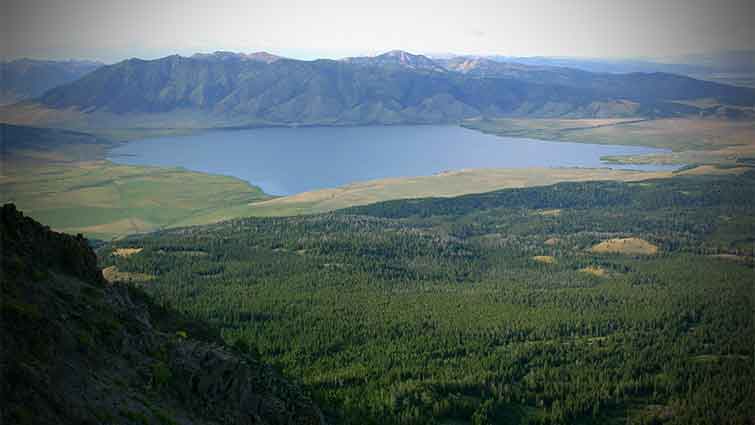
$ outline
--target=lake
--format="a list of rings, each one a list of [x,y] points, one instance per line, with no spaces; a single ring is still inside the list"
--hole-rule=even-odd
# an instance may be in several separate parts
[[[494,136],[456,126],[431,126],[308,127],[210,131],[188,136],[163,137],[129,142],[109,152],[108,159],[121,164],[181,167],[202,172],[232,176],[243,179],[271,194],[284,195],[339,186],[354,182],[393,177],[432,175],[444,171],[472,168],[571,167],[655,170],[674,169],[676,166],[606,164],[599,158],[610,155],[633,155],[660,152],[664,150],[641,147],[554,142]]]

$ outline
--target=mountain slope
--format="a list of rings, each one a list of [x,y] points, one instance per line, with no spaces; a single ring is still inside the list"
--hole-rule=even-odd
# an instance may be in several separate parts
[[[0,105],[12,103],[26,99],[38,97],[51,88],[71,82],[104,65],[100,62],[84,61],[54,61],[22,59],[6,62],[0,62]]]
[[[447,69],[473,76],[492,78],[510,78],[530,82],[535,82],[596,90],[602,94],[614,98],[626,99],[639,102],[649,102],[661,100],[687,100],[705,98],[718,98],[724,102],[739,106],[753,106],[753,90],[711,82],[698,80],[685,76],[662,72],[643,72],[617,73],[591,72],[567,67],[530,65],[513,62],[503,62],[481,57],[455,57],[442,62]]]
[[[199,110],[210,115],[279,123],[364,123],[447,122],[486,113],[497,115],[516,112],[516,108],[543,109],[546,105],[564,103],[566,109],[574,110],[589,103],[595,96],[561,87],[550,87],[509,80],[468,79],[463,76],[420,72],[407,67],[363,66],[328,60],[308,61],[279,60],[269,64],[256,61],[209,61],[173,56],[155,61],[131,60],[101,69],[71,84],[49,91],[40,100],[44,106],[61,109],[73,107],[89,112],[134,113],[162,113],[184,109]]]
[[[97,258],[83,238],[56,233],[24,216],[11,204],[3,206],[0,218],[2,242],[2,319],[0,326],[2,357],[2,400],[0,404],[0,423],[67,424],[99,423],[118,424],[323,424],[322,414],[299,390],[247,352],[245,345],[231,351],[221,345],[219,336],[214,330],[153,304],[140,292],[126,286],[107,284],[97,266]]]
[[[351,58],[344,61],[250,60],[237,55],[221,53],[190,58],[173,56],[151,61],[133,59],[102,68],[70,84],[50,90],[38,101],[45,108],[120,115],[155,114],[198,113],[209,122],[233,125],[283,124],[360,124],[445,123],[478,116],[492,117],[513,116],[557,117],[670,116],[701,113],[701,108],[676,102],[704,98],[719,99],[720,103],[746,107],[755,106],[755,90],[738,88],[669,74],[596,74],[569,69],[516,66],[486,62],[484,67],[449,66],[447,70],[427,57],[394,51],[372,58]]]
[[[611,59],[589,58],[555,57],[524,57],[486,56],[485,58],[493,61],[535,66],[563,67],[599,73],[651,73],[662,72],[688,76],[693,78],[744,87],[755,87],[755,50],[743,50],[741,51],[715,51],[706,53],[667,58],[661,61],[655,61],[635,59]]]

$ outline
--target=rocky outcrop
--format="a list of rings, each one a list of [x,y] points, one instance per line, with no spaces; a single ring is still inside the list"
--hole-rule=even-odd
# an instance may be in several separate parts
[[[300,393],[295,387],[279,380],[270,381],[273,376],[270,370],[259,363],[244,359],[217,347],[212,346],[195,341],[185,341],[174,346],[170,356],[170,366],[177,380],[189,384],[178,388],[179,393],[182,398],[195,400],[195,409],[221,415],[223,423],[260,423],[283,424],[295,423],[302,424],[320,424],[322,420],[318,412],[310,403],[302,402]],[[258,390],[270,387],[272,383],[275,387],[276,394],[265,394]]]
[[[96,257],[83,238],[56,233],[20,213],[11,204],[2,207],[2,278],[0,344],[2,350],[1,371],[0,423],[63,424],[319,424],[325,422],[318,408],[295,386],[281,378],[274,370],[243,349],[225,347],[212,327],[188,320],[175,312],[156,305],[143,293],[129,286],[107,284],[97,266]]]

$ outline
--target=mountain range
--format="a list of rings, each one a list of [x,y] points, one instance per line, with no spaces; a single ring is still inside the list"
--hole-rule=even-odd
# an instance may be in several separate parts
[[[98,68],[75,81],[51,89],[23,106],[56,111],[73,111],[87,117],[107,116],[123,123],[134,117],[161,117],[149,125],[174,126],[178,116],[190,116],[208,126],[303,125],[346,125],[424,123],[451,123],[474,117],[664,117],[686,115],[724,115],[730,117],[751,116],[755,101],[755,89],[736,87],[668,73],[598,73],[570,68],[503,62],[487,58],[459,57],[436,60],[402,51],[392,51],[375,57],[355,57],[338,60],[303,61],[279,57],[264,52],[251,54],[220,52],[183,57],[176,55],[153,60],[131,59]]]
[[[658,59],[616,59],[594,58],[552,57],[542,56],[524,57],[491,55],[484,57],[492,61],[536,66],[564,67],[599,73],[621,73],[642,72],[646,73],[661,72],[672,73],[710,81],[749,87],[755,87],[755,50],[735,50],[733,51],[718,51]],[[446,55],[441,58],[453,58],[457,55]]]
[[[9,104],[39,96],[49,89],[74,81],[105,64],[100,62],[75,60],[63,61],[37,60],[31,59],[19,59],[0,63],[0,105]]]

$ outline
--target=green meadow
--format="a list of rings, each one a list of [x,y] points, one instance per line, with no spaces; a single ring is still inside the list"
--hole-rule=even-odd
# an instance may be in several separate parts
[[[92,238],[109,239],[134,233],[142,233],[166,227],[219,208],[227,208],[269,198],[260,190],[241,180],[224,176],[210,175],[181,169],[123,166],[104,161],[96,161],[71,165],[50,164],[38,168],[29,163],[27,167],[16,167],[9,175],[5,175],[0,186],[6,202],[13,202],[34,217],[58,230],[70,233],[82,233]]]

